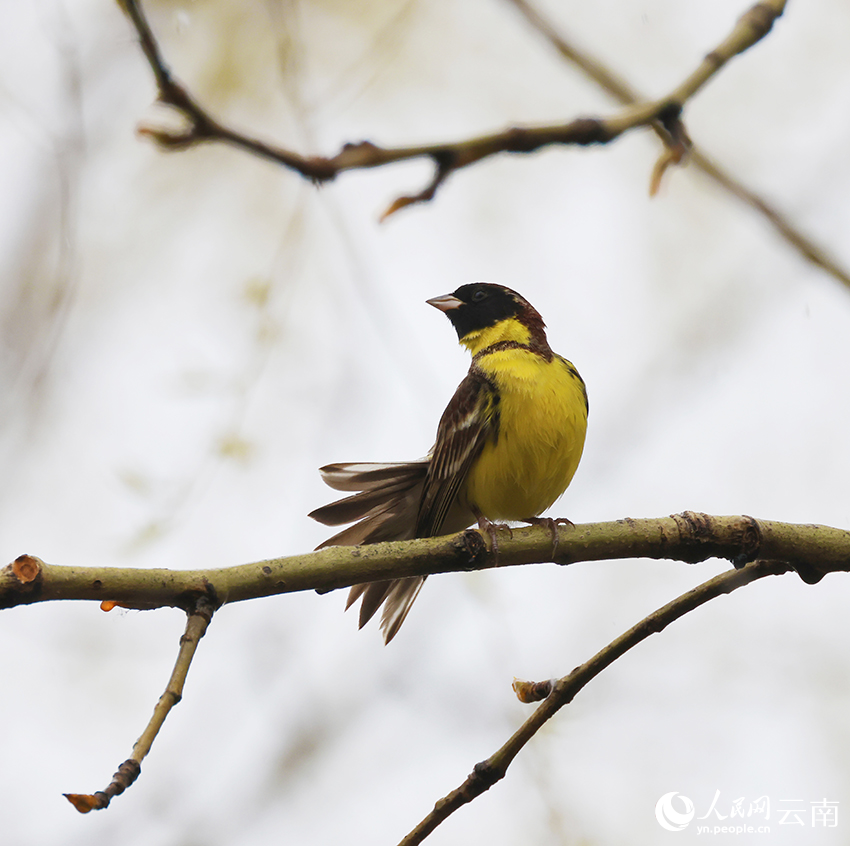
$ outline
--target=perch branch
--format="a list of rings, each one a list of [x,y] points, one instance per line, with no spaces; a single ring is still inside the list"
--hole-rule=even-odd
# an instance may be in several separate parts
[[[842,284],[850,288],[850,273],[826,250],[798,229],[791,221],[759,195],[745,186],[696,146],[692,146],[689,155],[689,162],[725,190],[753,209],[767,220],[777,233],[807,260],[822,269]],[[541,15],[538,10],[525,0],[508,0],[525,18],[554,48],[563,58],[578,68],[622,106],[630,106],[645,99],[639,92],[599,60],[577,47],[560,33],[552,23]],[[663,137],[663,130],[657,126],[652,126],[656,131]],[[748,14],[752,14],[757,7],[753,7]]]
[[[202,597],[215,610],[225,603],[311,589],[322,593],[360,583],[413,576],[552,562],[565,566],[577,562],[647,557],[696,563],[712,557],[725,558],[740,566],[756,558],[787,561],[809,583],[815,583],[827,572],[850,571],[850,531],[822,526],[791,524],[739,516],[721,517],[686,511],[666,518],[625,519],[620,521],[559,526],[555,550],[549,527],[533,526],[500,531],[498,559],[487,548],[479,532],[473,529],[451,536],[350,547],[331,547],[311,553],[221,568],[185,570],[61,566],[45,563],[35,556],[23,555],[0,571],[0,609],[39,602],[59,600],[94,600],[137,609],[178,607],[190,614]]]
[[[487,759],[475,765],[472,772],[461,785],[436,803],[434,809],[400,842],[399,846],[416,846],[453,813],[485,792],[504,776],[513,760],[538,731],[564,706],[570,703],[582,688],[625,653],[651,635],[662,631],[671,623],[711,600],[767,576],[785,574],[793,568],[785,562],[764,560],[749,564],[742,569],[727,571],[707,581],[657,610],[610,643],[589,660],[555,682],[550,693],[516,732],[500,749]]]
[[[136,30],[142,49],[155,77],[161,102],[176,109],[186,119],[186,126],[179,131],[147,126],[140,127],[140,132],[168,149],[182,150],[201,142],[214,140],[230,144],[276,162],[317,183],[331,180],[345,170],[376,167],[417,158],[429,158],[435,165],[435,175],[429,184],[417,194],[399,198],[389,207],[384,217],[403,207],[432,199],[440,186],[453,172],[500,153],[530,153],[553,144],[573,144],[584,145],[609,143],[634,128],[651,125],[659,132],[668,150],[661,169],[669,163],[681,161],[690,145],[680,119],[683,106],[731,58],[746,50],[767,34],[784,9],[785,0],[764,0],[742,16],[728,37],[704,59],[697,69],[669,94],[657,100],[630,104],[621,114],[606,118],[586,117],[558,125],[514,128],[462,141],[400,148],[385,148],[368,141],[347,144],[333,157],[305,157],[289,150],[271,145],[230,129],[212,117],[175,78],[166,64],[139,0],[119,0]]]
[[[564,565],[580,561],[643,557],[673,559],[693,563],[716,557],[731,559],[736,569],[720,575],[650,616],[548,691],[536,686],[520,691],[525,702],[546,696],[541,706],[500,751],[477,767],[465,783],[439,803],[404,843],[418,843],[445,818],[503,777],[511,761],[539,727],[578,692],[587,682],[636,643],[711,598],[767,575],[796,571],[805,582],[815,584],[828,572],[850,571],[850,532],[822,526],[788,524],[745,517],[716,517],[691,511],[665,518],[560,526],[556,522],[554,539],[548,526],[532,526],[502,531],[497,559],[479,532],[471,529],[454,536],[353,547],[334,547],[301,556],[275,559],[227,568],[185,571],[55,566],[25,554],[0,571],[0,608],[60,599],[99,600],[106,611],[117,605],[141,609],[168,606],[184,608],[189,618],[172,675],[148,725],[106,789],[93,794],[65,794],[80,813],[107,807],[113,797],[121,794],[137,779],[143,761],[171,708],[180,700],[190,663],[216,609],[224,603],[301,590],[326,591],[368,581],[552,561]]]
[[[214,610],[208,599],[200,596],[187,615],[186,629],[180,640],[179,652],[166,688],[156,705],[151,719],[132,749],[130,758],[122,763],[106,788],[93,794],[64,794],[70,803],[81,813],[104,809],[110,804],[111,799],[123,793],[140,775],[142,762],[149,752],[154,741],[172,708],[181,701],[186,678],[197,647],[211,620]]]

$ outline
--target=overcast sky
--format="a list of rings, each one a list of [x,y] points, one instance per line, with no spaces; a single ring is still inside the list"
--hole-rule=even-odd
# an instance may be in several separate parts
[[[850,502],[850,290],[800,256],[762,218],[691,168],[670,171],[656,199],[646,190],[660,147],[652,132],[633,133],[609,147],[498,157],[453,175],[432,202],[377,221],[394,198],[420,190],[432,175],[424,162],[343,175],[319,190],[279,167],[219,145],[168,155],[135,134],[138,124],[162,122],[150,71],[117,4],[103,0],[6,2],[0,45],[0,461],[0,542],[4,562],[26,551],[57,565],[219,567],[312,549],[328,532],[305,515],[330,497],[316,470],[328,461],[415,459],[430,448],[441,411],[469,364],[450,324],[423,300],[479,279],[515,287],[543,313],[553,348],[574,362],[589,385],[590,417],[585,456],[573,483],[551,514],[583,522],[697,511],[847,527]],[[654,609],[729,566],[636,560],[433,577],[392,646],[384,648],[376,625],[359,632],[341,594],[284,596],[222,608],[198,651],[181,705],[171,714],[135,785],[106,811],[80,817],[60,794],[101,790],[132,748],[167,680],[185,620],[178,610],[102,613],[95,604],[44,604],[0,614],[0,826],[9,845],[221,846],[284,843],[394,844],[532,712],[511,694],[512,679],[561,677]],[[662,794],[681,792],[712,825],[765,795],[771,801],[770,835],[736,836],[736,844],[844,844],[850,803],[849,579],[837,574],[810,588],[793,576],[766,580],[706,606],[630,653],[582,692],[519,757],[505,780],[439,828],[428,843],[656,844],[663,835],[654,811]],[[333,154],[346,140],[398,145],[459,139],[519,124],[554,123],[617,110],[608,97],[566,64],[506,0],[251,2],[146,3],[173,70],[213,113],[234,126],[304,153]],[[795,1],[767,39],[724,69],[685,110],[687,129],[701,148],[850,268],[850,64],[846,48],[850,9],[844,0]],[[740,1],[539,2],[559,29],[652,97],[671,91],[721,39],[748,5]],[[838,826],[812,831],[812,802],[839,801]],[[805,825],[779,824],[790,799],[804,809]],[[696,819],[679,839],[697,838]]]

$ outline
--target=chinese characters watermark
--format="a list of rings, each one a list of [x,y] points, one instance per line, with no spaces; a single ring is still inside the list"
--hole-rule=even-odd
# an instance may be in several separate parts
[[[695,821],[696,834],[769,834],[772,826],[796,826],[806,828],[834,828],[838,826],[838,801],[831,801],[825,798],[813,801],[798,799],[779,799],[772,802],[767,794],[750,799],[744,796],[729,800],[721,798],[721,791],[717,789],[705,812],[698,816],[698,807],[690,798],[675,791],[662,795],[656,804],[655,813],[659,825],[669,831],[682,831]]]

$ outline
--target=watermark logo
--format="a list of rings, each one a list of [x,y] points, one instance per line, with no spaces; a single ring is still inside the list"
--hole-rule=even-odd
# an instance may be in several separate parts
[[[763,795],[750,799],[744,796],[731,800],[721,800],[721,791],[717,789],[704,814],[697,816],[696,804],[689,798],[675,791],[663,794],[655,805],[655,815],[660,826],[669,831],[683,831],[694,821],[696,834],[769,834],[771,829],[769,822],[773,811],[774,825],[819,828],[837,827],[839,802],[825,799],[812,801],[780,799],[772,804],[769,796]]]
[[[660,825],[670,831],[680,831],[686,828],[695,816],[695,806],[689,798],[675,791],[664,794],[656,803],[655,814]],[[677,810],[673,803],[674,797],[679,797],[679,804],[683,810]]]

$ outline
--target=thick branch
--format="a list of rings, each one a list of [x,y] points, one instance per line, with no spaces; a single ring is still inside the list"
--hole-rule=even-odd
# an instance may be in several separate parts
[[[473,771],[460,786],[436,803],[434,809],[401,841],[400,846],[417,846],[441,823],[457,810],[475,799],[504,777],[510,764],[541,727],[564,706],[570,703],[580,690],[626,652],[653,634],[663,631],[669,624],[709,601],[766,576],[784,574],[792,568],[784,562],[760,561],[748,565],[742,569],[724,572],[681,596],[654,612],[609,644],[589,660],[555,683],[549,695],[527,720],[501,748],[486,760],[475,765]]]
[[[476,767],[462,785],[445,797],[402,843],[419,843],[442,821],[503,778],[511,762],[535,733],[589,681],[636,644],[706,601],[764,576],[796,570],[805,581],[815,583],[827,572],[850,570],[850,532],[821,526],[787,524],[744,517],[714,517],[689,511],[669,518],[634,520],[553,528],[559,535],[553,540],[548,527],[538,526],[501,532],[498,557],[488,550],[480,533],[471,530],[449,537],[355,547],[330,548],[315,553],[220,569],[185,571],[58,567],[24,554],[0,572],[0,608],[55,599],[99,599],[107,610],[117,604],[137,608],[176,606],[188,611],[187,627],[171,677],[149,723],[106,789],[92,794],[65,794],[80,813],[107,807],[113,797],[122,794],[139,776],[142,762],[172,707],[180,701],[189,666],[216,608],[226,602],[306,589],[329,590],[364,581],[548,561],[564,565],[583,560],[642,557],[677,559],[693,563],[712,557],[730,558],[735,567],[673,601],[622,635],[588,662],[554,684],[537,710],[500,750]]]
[[[744,516],[720,517],[687,512],[669,517],[637,519],[559,527],[557,549],[553,553],[551,532],[543,526],[525,527],[500,532],[498,557],[490,553],[478,531],[468,530],[455,536],[352,547],[334,547],[311,553],[216,569],[181,570],[59,566],[25,554],[0,571],[0,608],[60,599],[93,600],[141,609],[171,606],[191,611],[202,597],[215,609],[221,604],[283,593],[310,590],[324,592],[364,582],[403,577],[549,562],[565,565],[581,561],[634,558],[672,559],[693,563],[712,557],[726,558],[739,566],[757,558],[786,561],[810,584],[829,572],[850,570],[850,532],[829,527],[758,520]]]
[[[347,143],[334,157],[305,157],[286,149],[273,146],[230,129],[209,115],[174,77],[165,62],[139,0],[120,0],[138,35],[141,46],[157,82],[160,101],[178,110],[187,121],[187,127],[179,132],[144,126],[140,131],[168,149],[184,149],[197,143],[212,140],[225,142],[281,164],[316,182],[329,181],[345,170],[376,167],[417,158],[430,158],[435,164],[436,174],[427,187],[417,194],[400,198],[391,205],[387,214],[408,205],[432,199],[438,188],[452,172],[500,153],[530,153],[552,144],[575,144],[584,145],[611,142],[630,130],[647,125],[654,125],[672,152],[664,161],[680,161],[689,146],[679,116],[684,105],[730,58],[746,50],[767,34],[784,9],[785,0],[764,0],[739,19],[729,36],[707,56],[694,72],[668,95],[657,100],[631,105],[620,114],[609,118],[585,117],[559,125],[510,129],[463,141],[402,148],[383,148],[371,142]]]

